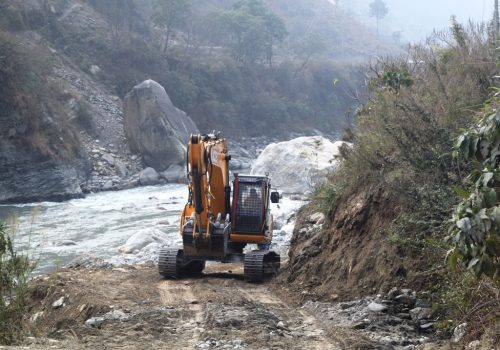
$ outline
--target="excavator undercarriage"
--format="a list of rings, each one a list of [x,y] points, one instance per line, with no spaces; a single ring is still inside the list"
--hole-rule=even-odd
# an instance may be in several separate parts
[[[268,175],[234,175],[232,190],[229,181],[229,162],[231,158],[228,154],[226,140],[214,134],[191,136],[188,146],[187,168],[189,183],[189,199],[181,215],[180,231],[183,243],[183,249],[162,248],[159,255],[159,273],[166,278],[177,278],[200,275],[205,267],[206,261],[216,261],[224,263],[244,263],[244,279],[251,282],[260,282],[275,275],[280,266],[280,255],[268,249],[272,240],[272,216],[270,212],[270,202],[276,203],[280,200],[278,192],[271,192],[271,185]],[[244,248],[248,244],[256,244],[259,249],[245,252]]]

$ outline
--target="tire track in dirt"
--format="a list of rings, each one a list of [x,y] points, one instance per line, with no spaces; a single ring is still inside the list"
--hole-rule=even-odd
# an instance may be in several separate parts
[[[193,293],[191,283],[187,281],[163,280],[158,285],[161,303],[166,306],[171,306],[180,310],[182,317],[182,321],[186,321],[182,330],[178,335],[179,339],[179,344],[184,348],[194,349],[196,344],[200,341],[201,334],[203,333],[204,329],[199,326],[203,326],[205,316],[203,307],[195,297]]]
[[[241,266],[221,266],[209,267],[204,277],[180,280],[163,280],[158,285],[162,305],[175,307],[181,314],[182,322],[187,322],[190,317],[195,327],[181,327],[179,334],[179,346],[192,349],[209,349],[228,348],[255,349],[341,349],[337,342],[332,340],[318,321],[304,310],[292,307],[269,289],[267,284],[253,284],[243,281]]]

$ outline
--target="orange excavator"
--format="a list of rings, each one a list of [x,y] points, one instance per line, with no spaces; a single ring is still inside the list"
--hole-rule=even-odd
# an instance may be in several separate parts
[[[258,282],[275,275],[280,266],[280,255],[269,249],[272,239],[273,220],[270,211],[270,202],[279,203],[279,193],[271,190],[269,175],[240,175],[235,173],[232,189],[230,185],[229,170],[229,162],[231,157],[228,153],[227,141],[215,132],[208,135],[191,135],[188,143],[187,154],[187,168],[189,195],[188,200],[181,214],[180,225],[180,232],[183,242],[183,249],[162,248],[159,255],[159,274],[167,278],[177,278],[200,275],[205,267],[206,261],[218,261],[224,263],[244,263],[244,279],[251,282]],[[246,244],[256,244],[258,249],[244,252]]]

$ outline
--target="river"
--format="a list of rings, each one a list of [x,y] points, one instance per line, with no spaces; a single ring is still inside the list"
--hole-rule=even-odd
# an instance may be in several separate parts
[[[12,205],[0,205],[0,221],[7,222],[10,231],[14,227],[15,235],[15,244],[19,251],[37,260],[36,274],[49,272],[68,263],[79,256],[88,255],[108,260],[116,264],[150,260],[151,256],[131,255],[119,254],[118,248],[126,242],[128,238],[140,230],[154,228],[166,233],[169,239],[167,245],[180,245],[179,225],[180,213],[187,200],[187,185],[169,184],[158,186],[140,187],[128,190],[90,194],[84,198],[57,203],[52,202]],[[279,205],[271,204],[271,210],[279,229],[274,231],[273,247],[283,255],[286,253],[293,229],[294,223],[293,215],[299,207],[303,205],[304,201],[284,198]]]
[[[131,235],[144,228],[157,227],[172,236],[172,240],[179,240],[178,228],[180,212],[187,200],[187,185],[169,184],[161,186],[142,187],[116,192],[101,192],[81,198],[59,203],[47,202],[17,205],[0,206],[0,220],[8,223],[10,229],[15,228],[15,245],[23,252],[38,260],[36,273],[47,272],[64,265],[78,256],[88,254],[105,259],[117,255],[118,249]]]

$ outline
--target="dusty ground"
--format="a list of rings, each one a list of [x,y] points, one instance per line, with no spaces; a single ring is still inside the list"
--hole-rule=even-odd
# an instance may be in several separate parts
[[[29,324],[34,337],[27,340],[25,345],[30,349],[46,348],[65,349],[206,349],[210,348],[251,349],[339,349],[347,348],[350,341],[362,346],[366,341],[346,331],[325,330],[322,324],[311,314],[300,308],[293,307],[283,291],[279,292],[280,287],[273,282],[262,284],[250,284],[243,281],[241,267],[237,265],[215,265],[207,266],[206,275],[198,279],[168,280],[160,279],[155,265],[96,270],[80,269],[64,270],[37,280]],[[113,310],[117,310],[114,319],[108,319],[96,327],[84,324],[90,318],[104,315]],[[62,297],[64,305],[57,307],[52,304]]]
[[[337,326],[325,316],[322,308],[308,307],[297,303],[301,296],[291,292],[276,279],[262,284],[251,284],[244,281],[241,265],[212,264],[208,266],[203,277],[178,280],[165,280],[160,277],[154,265],[132,266],[108,269],[65,269],[53,274],[37,278],[34,284],[31,308],[26,320],[30,333],[22,345],[17,347],[0,347],[0,349],[402,349],[403,347],[382,345],[369,339],[363,331],[351,326]]]

